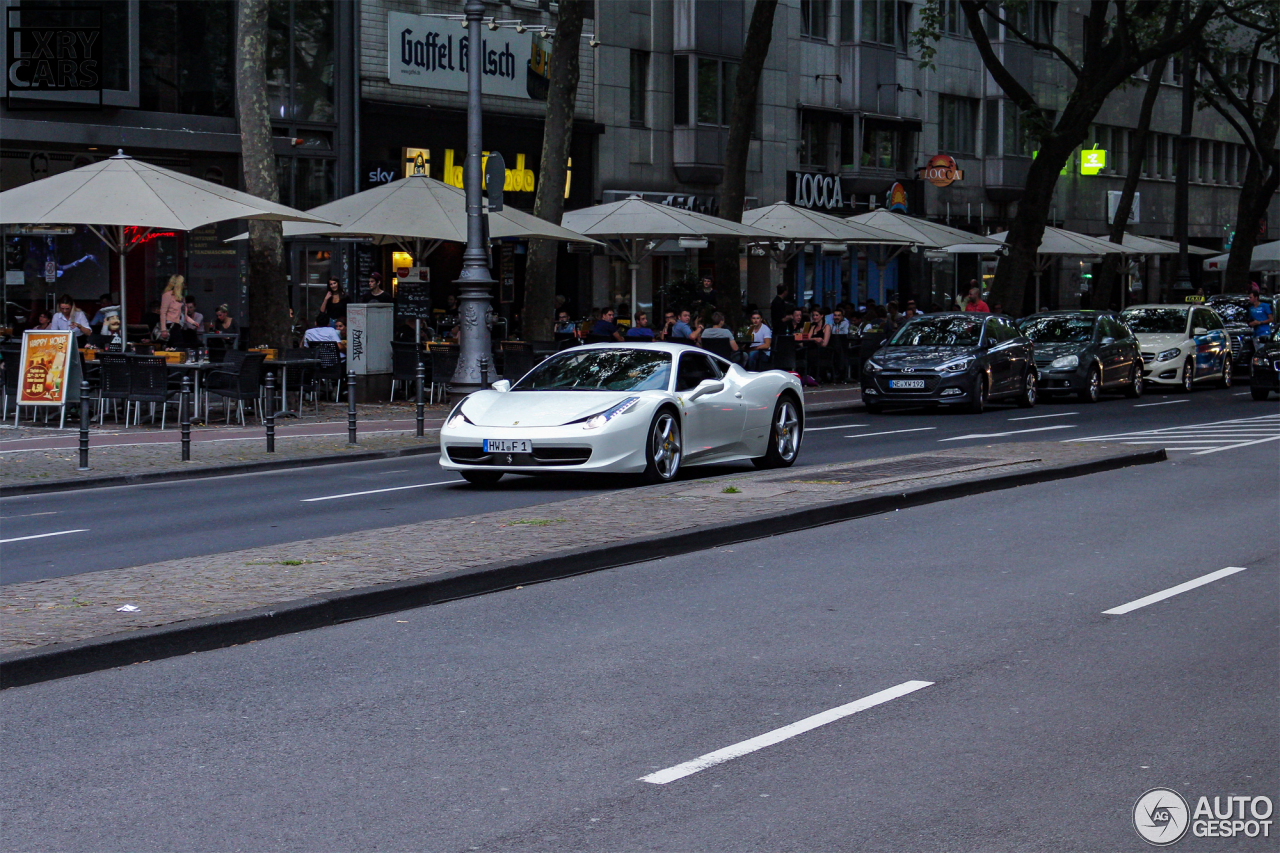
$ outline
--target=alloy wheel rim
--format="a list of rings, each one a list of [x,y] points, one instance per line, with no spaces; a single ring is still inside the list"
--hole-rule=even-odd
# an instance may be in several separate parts
[[[775,430],[777,438],[777,452],[782,459],[789,461],[796,453],[798,449],[798,432],[799,420],[790,402],[784,402],[780,408],[778,418],[775,424]]]
[[[673,417],[668,414],[662,416],[659,420],[654,431],[652,454],[655,467],[659,475],[664,479],[670,479],[674,477],[680,463],[681,451],[679,432]]]
[[[1194,366],[1192,362],[1188,361],[1184,366],[1183,379],[1183,385],[1186,390],[1191,390],[1194,380]]]
[[[1224,361],[1223,376],[1223,383],[1229,387],[1232,379],[1232,366],[1229,359]]]
[[[1100,397],[1101,381],[1099,373],[1095,370],[1090,372],[1090,383],[1089,392],[1091,399],[1096,400]]]
[[[1025,381],[1026,385],[1026,398],[1030,403],[1034,404],[1038,393],[1035,378],[1029,374]]]

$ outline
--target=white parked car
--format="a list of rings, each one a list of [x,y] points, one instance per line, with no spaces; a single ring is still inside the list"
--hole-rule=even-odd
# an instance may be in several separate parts
[[[1148,304],[1129,307],[1120,313],[1120,319],[1136,336],[1141,352],[1144,380],[1148,383],[1177,386],[1189,392],[1195,383],[1214,378],[1222,387],[1229,387],[1232,379],[1231,341],[1221,320],[1213,310],[1198,304]]]
[[[648,344],[599,344],[570,348],[543,361],[513,385],[504,380],[466,397],[453,408],[441,429],[441,467],[457,471],[472,484],[495,484],[505,473],[598,472],[643,474],[650,482],[670,482],[684,465],[751,460],[759,467],[788,467],[796,460],[802,440],[804,419],[802,387],[796,376],[781,371],[751,372],[697,347],[653,342]]]

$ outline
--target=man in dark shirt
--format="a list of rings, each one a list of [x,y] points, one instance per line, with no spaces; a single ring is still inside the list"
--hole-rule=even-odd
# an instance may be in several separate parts
[[[703,276],[701,280],[701,290],[699,294],[699,299],[703,305],[709,306],[713,308],[717,307],[717,302],[719,297],[718,293],[714,290],[712,280],[710,276]]]
[[[777,295],[772,301],[770,307],[770,312],[771,328],[777,329],[780,328],[785,317],[791,310],[791,306],[789,302],[789,288],[784,284],[777,287]]]
[[[619,331],[615,322],[615,312],[611,309],[606,308],[602,311],[600,319],[593,324],[591,331],[591,335],[605,336],[609,336],[618,341],[623,341],[623,336]]]
[[[373,272],[370,277],[369,284],[369,293],[367,299],[367,303],[393,303],[394,300],[392,294],[382,289],[382,278],[381,274],[377,272]]]

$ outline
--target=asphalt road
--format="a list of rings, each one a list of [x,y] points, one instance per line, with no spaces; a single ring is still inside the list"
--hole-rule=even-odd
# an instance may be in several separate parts
[[[1132,828],[1133,803],[1148,789],[1166,785],[1187,798],[1280,795],[1279,482],[1275,442],[999,492],[210,652],[8,690],[0,695],[3,834],[6,850],[615,851],[1137,851],[1149,849]],[[1174,850],[1273,851],[1276,847],[1274,818],[1269,839],[1184,839]],[[1244,569],[1122,614],[1105,612],[1229,567]],[[672,781],[654,775],[707,755],[706,768]],[[849,715],[849,704],[896,687],[905,694]],[[840,717],[797,734],[796,724],[835,709]],[[753,739],[773,731],[778,742],[748,753]]]
[[[476,490],[439,468],[434,455],[84,492],[0,499],[0,582],[11,583],[113,568],[508,508],[517,508],[586,495],[604,489],[636,487],[633,479],[583,476],[507,477],[496,490]],[[1060,399],[1026,410],[1003,404],[980,416],[910,408],[878,416],[865,413],[815,415],[809,422],[799,465],[865,460],[952,447],[1033,440],[1070,439],[1264,416],[1280,412],[1280,405],[1253,402],[1246,387],[1227,390],[1199,390],[1191,395],[1153,393],[1136,402],[1111,395],[1095,406]],[[718,466],[686,470],[686,479],[735,469]],[[1280,436],[1280,425],[1267,428]]]

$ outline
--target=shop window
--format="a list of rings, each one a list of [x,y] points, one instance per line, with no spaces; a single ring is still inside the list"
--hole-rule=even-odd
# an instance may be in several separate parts
[[[673,57],[673,66],[674,90],[673,94],[674,114],[674,126],[687,126],[689,122],[690,104],[689,81],[689,57],[685,55],[678,55]]]
[[[140,0],[140,107],[145,110],[201,115],[229,117],[234,114],[235,3],[230,0]]]
[[[828,28],[830,8],[830,0],[800,0],[801,22],[801,36],[824,40],[828,38]]]
[[[956,154],[974,154],[976,150],[976,126],[977,100],[968,98],[943,95],[939,96],[939,129],[940,147],[944,152]]]
[[[644,127],[647,123],[647,101],[649,58],[649,52],[632,49],[630,53],[630,122],[633,126]]]

